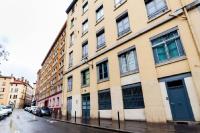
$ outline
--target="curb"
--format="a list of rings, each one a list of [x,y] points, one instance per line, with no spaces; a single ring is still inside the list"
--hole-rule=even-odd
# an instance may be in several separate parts
[[[56,119],[44,117],[43,118],[50,120],[61,122],[70,124],[83,126],[86,127],[94,128],[104,130],[117,132],[124,133],[133,133],[135,132],[125,130],[117,129],[102,127],[94,125],[83,124],[79,123],[71,122],[63,120]]]

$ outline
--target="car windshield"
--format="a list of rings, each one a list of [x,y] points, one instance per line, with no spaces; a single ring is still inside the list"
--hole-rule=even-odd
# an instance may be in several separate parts
[[[11,106],[6,106],[3,108],[7,109],[11,109]]]

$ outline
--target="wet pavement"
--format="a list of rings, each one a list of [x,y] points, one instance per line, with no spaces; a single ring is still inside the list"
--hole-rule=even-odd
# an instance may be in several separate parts
[[[31,114],[22,110],[14,110],[13,114],[6,118],[0,121],[0,133],[118,133],[113,131],[108,131],[96,128],[92,128],[90,127],[73,124],[68,123],[64,122],[60,122],[55,120],[52,120],[52,118],[43,117],[43,118],[38,117]],[[144,122],[127,121],[121,123],[121,129],[135,133],[200,133],[200,125],[189,125],[177,124],[179,125],[173,124],[152,124]],[[101,127],[105,128],[116,129],[118,128],[117,123],[112,121],[106,120],[101,120]],[[90,120],[92,121],[89,121],[88,125],[98,127],[98,121],[94,120]],[[80,118],[75,121],[80,124],[86,124],[82,122]],[[65,121],[67,120],[63,117],[58,120]],[[73,123],[74,120],[72,118],[71,122]]]
[[[115,132],[111,132],[99,129],[91,128],[78,125],[70,124],[48,120],[43,118],[37,117],[29,113],[22,110],[14,110],[13,114],[6,118],[0,121],[0,133],[117,133]]]

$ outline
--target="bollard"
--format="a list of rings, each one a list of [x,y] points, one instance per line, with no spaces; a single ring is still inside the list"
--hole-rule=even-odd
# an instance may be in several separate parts
[[[75,112],[75,124],[76,122],[76,110]]]
[[[118,127],[120,130],[120,119],[119,110],[118,113]]]
[[[98,111],[98,123],[100,127],[100,111]]]
[[[67,113],[67,122],[69,119],[68,110]]]

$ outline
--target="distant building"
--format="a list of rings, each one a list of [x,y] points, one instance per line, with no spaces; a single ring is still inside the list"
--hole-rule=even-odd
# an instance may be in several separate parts
[[[0,104],[7,105],[12,105],[16,108],[24,108],[26,106],[30,106],[31,104],[32,98],[33,88],[26,79],[25,81],[23,77],[21,78],[16,79],[15,77],[11,76],[0,76]]]
[[[36,90],[35,94],[36,102],[38,106],[45,106],[51,108],[53,111],[61,114],[62,99],[63,81],[63,75],[64,63],[65,51],[66,45],[65,47],[65,42],[66,30],[65,32],[66,27],[66,23],[65,23],[59,33],[50,49],[43,61],[41,66],[43,67],[38,71],[37,75]]]

